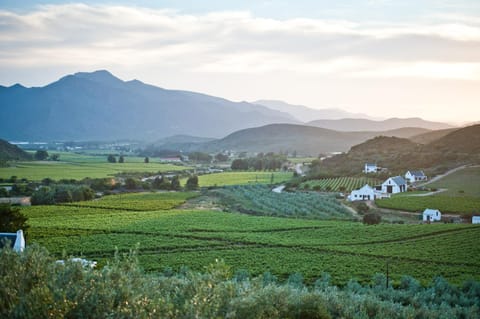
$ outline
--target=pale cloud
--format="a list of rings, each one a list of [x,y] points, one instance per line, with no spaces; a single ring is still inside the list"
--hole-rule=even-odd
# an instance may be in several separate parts
[[[0,10],[0,74],[0,81],[7,81],[10,70],[17,70],[19,74],[25,74],[27,70],[82,70],[109,69],[120,75],[126,74],[158,84],[174,85],[179,88],[191,89],[235,99],[286,98],[295,103],[332,106],[343,106],[352,103],[375,106],[376,101],[363,86],[368,81],[386,87],[391,79],[453,81],[451,86],[460,90],[465,81],[480,81],[480,19],[474,16],[447,14],[427,16],[412,23],[392,23],[377,21],[362,23],[345,20],[310,19],[304,18],[276,19],[259,17],[245,11],[230,11],[201,14],[187,14],[176,11],[109,5],[66,4],[42,6],[24,14]],[[422,96],[422,105],[437,105],[446,99],[439,93],[425,91]],[[414,105],[415,96],[393,90],[391,94],[377,95],[378,107],[394,94],[403,94],[404,104]],[[474,105],[478,97],[468,85],[468,91],[462,92],[469,105]],[[317,87],[321,84],[325,87],[337,83],[319,96]],[[209,86],[205,79],[211,75],[217,87]],[[408,82],[394,82],[402,87],[408,87]],[[352,93],[347,97],[340,96],[346,89]],[[470,114],[480,115],[477,111],[469,110]]]

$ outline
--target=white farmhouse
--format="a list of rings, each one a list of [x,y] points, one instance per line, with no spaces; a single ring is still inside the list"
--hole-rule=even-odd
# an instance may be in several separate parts
[[[15,233],[0,233],[0,248],[4,247],[7,243],[8,242],[13,250],[17,252],[22,252],[25,248],[25,241],[24,237],[23,232],[22,230],[19,230]]]
[[[425,175],[423,171],[407,171],[405,175],[405,179],[407,179],[410,183],[414,183],[418,181],[423,181],[427,180],[427,176]]]
[[[480,224],[480,216],[472,216],[472,224]]]
[[[423,221],[430,222],[436,221],[440,221],[441,219],[441,213],[439,210],[435,209],[428,209],[428,208],[424,210],[423,215]]]
[[[364,172],[365,173],[376,173],[378,170],[377,164],[371,163],[365,163]]]
[[[382,185],[382,192],[384,193],[393,194],[407,191],[407,184],[405,180],[405,179],[400,176],[394,176],[396,177],[391,177],[386,180]]]
[[[374,200],[375,198],[375,190],[367,184],[361,188],[357,190],[353,190],[349,196],[348,195],[348,200],[351,201],[370,200]]]

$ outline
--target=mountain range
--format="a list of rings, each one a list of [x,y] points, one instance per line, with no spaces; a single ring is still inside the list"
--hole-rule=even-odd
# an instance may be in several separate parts
[[[2,121],[0,128],[0,137],[8,140],[45,141],[131,140],[154,141],[171,136],[199,136],[219,139],[235,132],[251,128],[256,128],[271,124],[288,124],[303,125],[305,120],[317,120],[307,123],[308,127],[315,126],[336,131],[386,131],[408,127],[414,127],[426,129],[443,129],[450,128],[448,124],[431,122],[416,118],[408,119],[392,119],[381,121],[363,118],[347,119],[337,119],[346,116],[368,117],[363,114],[354,114],[338,109],[313,109],[303,106],[295,106],[279,101],[260,100],[253,103],[231,101],[221,98],[188,91],[170,90],[146,84],[138,80],[124,81],[103,70],[89,73],[81,72],[66,76],[46,86],[28,88],[18,84],[8,87],[0,86],[0,117]],[[294,140],[275,131],[277,137],[284,136],[283,141]],[[179,140],[162,144],[181,144],[186,141]],[[343,149],[349,145],[341,142],[336,149]],[[309,127],[303,130],[313,132]],[[353,141],[359,140],[348,136]]]

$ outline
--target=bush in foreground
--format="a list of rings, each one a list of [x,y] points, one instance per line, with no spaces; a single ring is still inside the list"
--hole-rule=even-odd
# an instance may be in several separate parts
[[[371,286],[362,286],[352,280],[345,288],[330,286],[328,274],[323,274],[314,287],[306,287],[298,274],[292,276],[286,284],[280,284],[273,280],[265,280],[264,276],[251,278],[244,272],[234,276],[230,268],[221,261],[205,268],[205,272],[199,273],[189,271],[173,272],[162,274],[147,274],[140,269],[134,254],[118,256],[101,269],[84,268],[80,263],[70,262],[59,264],[41,247],[32,245],[19,255],[8,248],[0,250],[0,317],[5,318],[244,318],[457,318],[478,318],[480,302],[480,283],[472,281],[466,283],[461,287],[454,287],[441,278],[436,278],[429,287],[422,287],[412,278],[405,276],[399,289],[383,286],[383,275],[377,275]]]

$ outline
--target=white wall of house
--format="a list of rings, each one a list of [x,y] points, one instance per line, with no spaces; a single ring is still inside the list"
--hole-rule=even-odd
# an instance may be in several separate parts
[[[441,219],[441,213],[439,210],[433,209],[425,209],[425,211],[423,213],[423,221],[440,221]]]
[[[375,198],[375,190],[367,184],[361,188],[357,190],[353,190],[349,196],[348,195],[348,200],[351,201],[372,200],[376,199]]]
[[[364,173],[376,173],[378,169],[376,164],[374,164],[366,163],[364,169]]]
[[[480,216],[472,216],[472,224],[480,224]]]
[[[407,173],[405,175],[405,179],[407,179],[410,183],[414,183],[418,181],[423,181],[427,179],[428,178],[424,175],[413,175],[411,171],[407,171]]]

